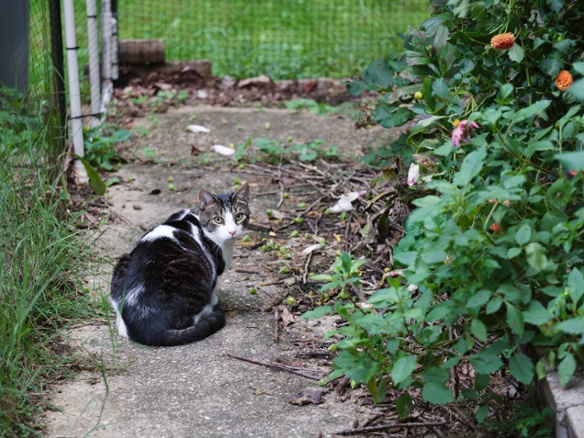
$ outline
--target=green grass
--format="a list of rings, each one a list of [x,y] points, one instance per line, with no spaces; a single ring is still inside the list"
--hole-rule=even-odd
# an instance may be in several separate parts
[[[396,33],[406,31],[408,25],[418,25],[429,16],[427,0],[399,1],[363,0],[281,0],[277,1],[259,0],[171,0],[164,2],[156,0],[127,0],[119,3],[119,33],[121,39],[136,38],[140,39],[161,38],[165,40],[167,60],[209,59],[212,63],[213,74],[217,76],[249,77],[265,73],[274,79],[327,76],[336,78],[360,75],[369,62],[402,49],[401,40]]]
[[[38,109],[31,103],[27,112],[24,103],[17,99],[9,102],[0,100],[0,215],[0,342],[0,436],[32,436],[37,426],[34,421],[38,408],[43,405],[48,381],[67,372],[66,362],[74,359],[56,348],[59,331],[68,321],[77,320],[89,314],[95,315],[96,308],[82,286],[80,272],[87,257],[87,248],[77,236],[70,231],[73,218],[68,214],[65,193],[60,186],[59,169],[53,165],[53,152],[46,122]]]

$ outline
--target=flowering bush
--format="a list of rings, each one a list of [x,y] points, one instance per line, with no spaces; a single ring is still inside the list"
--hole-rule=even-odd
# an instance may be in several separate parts
[[[313,312],[312,317],[329,311],[343,316],[350,323],[336,333],[342,335],[332,377],[344,374],[365,384],[377,402],[384,399],[388,386],[404,391],[396,407],[405,416],[411,403],[409,391],[420,387],[425,401],[444,404],[458,397],[488,400],[484,392],[491,374],[504,368],[521,383],[528,384],[555,368],[563,385],[570,380],[578,362],[584,363],[584,221],[583,170],[584,114],[578,100],[584,100],[584,42],[580,30],[584,22],[584,11],[560,0],[541,2],[518,0],[512,3],[494,1],[434,0],[435,14],[419,29],[411,29],[404,38],[406,50],[400,60],[373,62],[362,78],[347,85],[350,92],[357,95],[366,90],[377,90],[381,95],[370,116],[384,127],[404,127],[401,138],[368,156],[369,162],[388,163],[397,155],[404,169],[430,162],[418,181],[433,194],[417,198],[405,225],[407,234],[394,249],[394,263],[403,269],[404,279],[388,279],[388,287],[373,294],[365,307],[346,301]],[[476,375],[474,388],[460,388],[452,378],[458,365],[471,363]],[[488,411],[486,405],[476,412],[481,421]]]

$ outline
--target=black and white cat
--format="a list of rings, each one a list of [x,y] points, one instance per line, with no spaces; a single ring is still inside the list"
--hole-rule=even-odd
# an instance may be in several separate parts
[[[157,226],[145,234],[131,251],[121,256],[113,271],[111,286],[111,302],[116,313],[116,323],[119,335],[146,345],[159,346],[181,345],[200,340],[221,329],[225,324],[225,313],[217,306],[218,298],[215,289],[218,278],[231,263],[234,241],[241,236],[249,221],[250,214],[248,206],[249,186],[245,184],[232,194],[213,194],[203,189],[199,194],[199,203],[191,210],[183,210],[171,216],[162,224]]]

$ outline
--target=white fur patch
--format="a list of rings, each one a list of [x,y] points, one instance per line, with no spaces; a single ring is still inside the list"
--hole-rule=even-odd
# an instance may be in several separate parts
[[[185,218],[190,211],[191,210],[185,209],[177,213],[177,219],[174,220],[181,220]],[[179,215],[181,216],[178,216]]]
[[[135,287],[128,290],[125,295],[123,299],[124,299],[124,303],[126,303],[131,306],[133,306],[138,302],[138,298],[140,294],[144,291],[144,287],[145,286],[142,285]]]
[[[129,338],[127,331],[127,328],[123,320],[117,303],[113,300],[111,300],[111,303],[114,310],[116,314],[116,326],[118,334],[120,337]]]
[[[175,240],[174,233],[176,229],[168,225],[159,225],[152,230],[143,237],[140,241],[153,241],[163,237],[169,238]]]
[[[194,324],[196,324],[200,321],[204,319],[207,319],[212,313],[214,305],[212,304],[208,304],[203,308],[201,312],[194,316]]]
[[[234,248],[234,239],[227,241],[223,244],[222,253],[224,261],[226,266],[225,269],[230,269],[232,261]]]

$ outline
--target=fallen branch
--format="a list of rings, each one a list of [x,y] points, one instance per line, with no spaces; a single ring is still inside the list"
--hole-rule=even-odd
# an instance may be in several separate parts
[[[445,425],[447,423],[444,421],[440,422],[423,422],[401,423],[391,423],[374,426],[365,427],[341,431],[332,434],[335,435],[350,435],[359,433],[368,432],[380,431],[393,428],[402,428],[425,427],[432,427]]]
[[[226,353],[228,357],[254,364],[261,365],[266,367],[288,372],[294,374],[316,381],[321,380],[324,376],[319,370],[315,370],[306,368],[301,368],[308,372],[314,373],[318,373],[320,375],[318,377],[303,373],[304,372],[298,371],[298,367],[290,367],[285,365],[272,363],[273,362],[262,361],[256,360],[235,355],[230,353]]]

